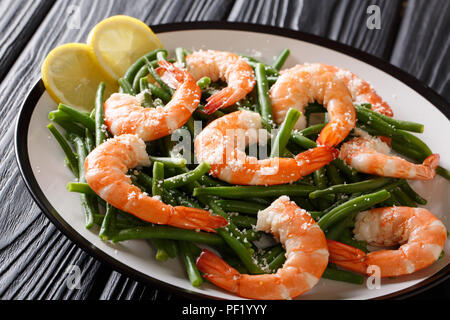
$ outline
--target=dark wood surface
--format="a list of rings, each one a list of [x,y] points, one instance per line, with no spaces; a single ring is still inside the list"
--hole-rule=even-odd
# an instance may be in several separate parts
[[[0,171],[0,299],[144,299],[153,300],[182,299],[177,295],[173,295],[157,288],[146,286],[115,272],[80,249],[56,229],[34,203],[21,178],[14,157],[13,143],[14,125],[18,109],[30,88],[40,76],[40,66],[47,53],[55,46],[68,42],[81,42],[85,40],[90,29],[101,20],[114,14],[127,14],[140,19],[151,25],[171,22],[216,20],[257,23],[289,28],[315,34],[347,44],[387,60],[415,76],[449,100],[450,96],[449,84],[450,64],[449,60],[450,4],[448,0],[384,0],[310,0],[298,1],[276,0],[272,1],[240,0],[132,0],[58,0],[28,0],[24,1],[0,0],[0,95],[1,99],[0,130],[0,148],[2,152]],[[366,26],[367,6],[377,4],[381,10],[381,29],[369,30]],[[414,297],[418,299],[450,298],[450,281]],[[80,267],[82,280],[79,290],[68,290],[66,268],[74,265]],[[73,9],[80,9],[81,23],[79,29],[68,28],[68,23],[73,16]]]

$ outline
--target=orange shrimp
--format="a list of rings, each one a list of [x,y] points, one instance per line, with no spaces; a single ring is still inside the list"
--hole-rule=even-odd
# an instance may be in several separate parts
[[[176,86],[177,90],[175,91],[171,100],[165,107],[149,108],[143,108],[139,97],[121,93],[114,93],[104,104],[104,113],[105,123],[110,132],[114,135],[129,134],[136,134],[145,141],[152,141],[168,135],[185,124],[197,107],[200,101],[201,91],[193,77],[186,70],[177,68],[172,64],[165,61],[160,61],[161,68],[157,71],[160,73],[165,70],[164,77],[171,80],[171,84]]]
[[[276,273],[257,275],[241,274],[216,255],[206,250],[202,252],[196,263],[198,268],[204,273],[204,277],[219,287],[245,298],[258,299],[290,299],[298,296],[311,289],[320,279],[328,263],[329,255],[325,235],[318,225],[305,210],[300,208],[285,195],[275,200],[267,209],[258,212],[257,229],[263,231],[272,233],[276,239],[280,241],[286,250],[286,260],[284,264]]]
[[[423,208],[401,207],[378,208],[359,213],[356,218],[356,222],[354,231],[356,239],[364,241],[376,246],[388,246],[401,245],[397,250],[382,250],[366,253],[358,249],[336,241],[328,240],[328,245],[330,253],[330,262],[362,274],[371,273],[368,266],[378,266],[382,277],[389,277],[410,274],[433,264],[439,257],[446,242],[447,232],[442,222],[429,211]]]
[[[355,138],[343,144],[340,150],[340,158],[346,162],[350,166],[360,172],[382,176],[408,179],[423,180],[430,180],[434,178],[436,174],[435,170],[439,163],[440,158],[438,154],[433,154],[424,160],[423,164],[415,164],[396,156],[389,155],[390,149],[388,145],[380,139],[375,137],[372,137],[368,136]]]
[[[322,130],[317,140],[319,145],[335,146],[345,139],[345,138],[356,125],[356,112],[352,100],[352,96],[344,81],[338,79],[333,72],[328,71],[319,64],[312,65],[298,65],[290,69],[284,70],[274,85],[270,88],[270,95],[274,119],[276,123],[281,123],[284,119],[289,108],[295,108],[302,112],[309,103],[316,101],[324,105],[328,112],[329,116],[329,122]],[[306,122],[305,116],[301,116],[294,127],[297,129],[305,128]]]
[[[130,177],[126,175],[129,169],[139,166],[149,166],[150,162],[144,141],[135,135],[124,134],[105,141],[91,152],[85,160],[85,176],[88,184],[101,198],[116,208],[130,213],[141,219],[151,223],[169,225],[185,229],[199,229],[212,232],[217,228],[227,225],[227,221],[223,217],[211,215],[209,211],[181,206],[173,207],[165,204],[156,197],[151,197],[132,184]]]
[[[207,103],[205,107],[205,112],[210,114],[221,108],[225,108],[234,104],[245,97],[249,93],[254,89],[255,81],[254,72],[248,63],[242,58],[234,53],[212,50],[201,50],[194,52],[186,57],[187,69],[193,76],[197,80],[203,77],[209,77],[214,82],[220,80],[227,82],[227,87],[218,92],[207,99]]]
[[[269,185],[284,184],[296,181],[302,177],[313,172],[334,160],[337,154],[337,150],[324,146],[311,149],[299,154],[294,158],[272,158],[261,160],[246,154],[245,147],[262,139],[267,132],[262,126],[261,116],[254,112],[241,110],[226,115],[211,122],[195,139],[195,153],[198,161],[207,161],[211,166],[210,174],[228,183],[244,185]]]
[[[388,103],[384,101],[376,92],[372,86],[366,81],[349,71],[335,66],[319,64],[324,68],[334,73],[337,78],[343,80],[349,89],[352,95],[354,102],[359,103],[370,103],[372,106],[372,110],[390,117],[394,116],[391,108]]]

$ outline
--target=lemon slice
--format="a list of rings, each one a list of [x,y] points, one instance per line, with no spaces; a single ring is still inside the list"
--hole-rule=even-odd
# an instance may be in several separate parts
[[[47,90],[51,97],[58,103],[64,103],[79,109],[90,110],[94,106],[95,96],[98,85],[101,81],[105,81],[106,85],[105,96],[109,96],[113,92],[117,90],[117,84],[109,79],[97,62],[90,46],[85,44],[69,43],[60,46],[54,49],[49,53],[44,62],[41,69],[42,79]]]
[[[113,79],[117,80],[124,75],[127,69],[139,58],[149,52],[163,47],[161,43],[154,33],[146,24],[139,20],[128,16],[118,15],[106,19],[96,25],[89,35],[87,42],[91,47],[100,65]]]

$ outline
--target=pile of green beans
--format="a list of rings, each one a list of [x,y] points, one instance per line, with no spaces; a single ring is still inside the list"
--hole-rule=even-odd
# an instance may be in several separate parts
[[[165,204],[206,209],[227,219],[229,224],[215,233],[210,233],[152,224],[141,220],[108,204],[95,193],[86,182],[84,171],[84,159],[95,147],[101,145],[111,134],[105,129],[103,108],[105,85],[102,81],[98,87],[93,110],[88,113],[60,103],[58,109],[50,112],[48,129],[60,145],[65,155],[65,162],[74,175],[75,181],[68,182],[67,189],[71,192],[79,193],[87,229],[97,225],[99,237],[103,240],[115,243],[135,239],[145,239],[155,250],[155,257],[159,262],[178,257],[183,261],[187,276],[193,286],[199,286],[204,282],[195,262],[201,251],[197,244],[210,246],[217,250],[230,265],[245,273],[258,274],[275,271],[283,265],[286,259],[283,247],[279,244],[270,248],[260,248],[257,242],[262,234],[255,230],[258,212],[265,209],[279,196],[287,195],[301,207],[306,209],[324,231],[327,237],[352,245],[366,251],[366,243],[353,239],[352,230],[356,213],[377,206],[401,205],[410,206],[424,205],[428,202],[414,191],[406,180],[380,177],[369,177],[348,166],[342,160],[337,159],[306,177],[291,184],[268,186],[245,186],[231,185],[207,176],[212,167],[205,161],[194,167],[175,149],[170,136],[148,143],[150,167],[130,170],[129,175],[133,184],[149,195],[160,197]],[[301,114],[298,110],[290,108],[283,123],[279,127],[274,123],[269,93],[270,86],[277,81],[280,71],[289,55],[289,50],[285,48],[272,64],[266,64],[252,57],[244,57],[255,71],[256,81],[255,89],[245,98],[229,109],[217,111],[210,116],[197,110],[184,126],[194,134],[194,120],[201,120],[204,124],[221,117],[232,110],[243,109],[259,112],[265,128],[273,134],[270,157],[293,156],[292,151],[300,152],[316,147],[315,139],[327,123],[312,124],[299,132],[293,129]],[[142,107],[149,108],[163,106],[171,100],[174,90],[160,78],[155,70],[162,60],[175,61],[181,66],[186,66],[186,57],[190,51],[180,47],[175,49],[175,59],[170,59],[167,51],[163,49],[155,50],[138,59],[119,80],[120,91],[133,95],[140,94],[144,96]],[[426,144],[409,132],[422,133],[424,129],[421,124],[393,119],[372,111],[369,104],[355,105],[359,126],[376,135],[391,137],[393,149],[417,161],[422,161],[432,153]],[[357,284],[361,284],[364,278],[330,264],[323,274],[325,278]],[[227,84],[211,83],[211,77],[202,77],[197,83],[202,91],[202,101]],[[311,113],[325,113],[326,109],[314,102],[304,110],[308,120]],[[439,167],[438,173],[449,179],[450,173]],[[279,128],[277,135],[271,130]],[[57,125],[65,132],[59,132]]]

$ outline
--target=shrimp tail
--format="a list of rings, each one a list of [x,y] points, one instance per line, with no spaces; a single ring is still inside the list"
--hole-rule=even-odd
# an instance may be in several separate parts
[[[337,149],[331,147],[325,146],[320,146],[315,148],[308,150],[297,155],[295,158],[298,162],[303,162],[306,164],[299,167],[302,171],[302,177],[317,170],[326,165],[338,157],[339,153]]]
[[[202,276],[216,285],[228,291],[235,293],[238,291],[238,280],[240,277],[240,273],[229,265],[223,260],[219,257],[213,253],[206,249],[203,249],[199,257],[197,258],[196,265],[199,270],[204,273]]]
[[[328,250],[330,254],[329,259],[330,262],[347,269],[360,273],[365,274],[367,269],[367,265],[364,261],[367,256],[365,252],[359,249],[343,243],[333,240],[327,239]]]
[[[203,230],[209,232],[215,233],[215,229],[225,227],[228,223],[226,219],[220,216],[213,215],[208,211],[200,209],[181,206],[176,206],[174,209],[170,217],[168,224],[173,226],[182,228],[187,229],[198,229]]]
[[[206,104],[204,109],[204,113],[209,114],[211,114],[220,109],[224,107],[229,105],[227,101],[234,100],[236,96],[241,96],[242,94],[240,89],[238,88],[227,87],[211,96],[207,99],[207,104]],[[245,92],[244,95],[245,97]]]
[[[423,165],[428,167],[433,170],[434,170],[438,167],[440,159],[440,158],[439,154],[433,154],[429,156],[423,161]]]
[[[174,65],[164,60],[158,61],[159,65],[161,66],[155,69],[156,73],[160,76],[161,79],[171,87],[175,89],[182,83],[183,83],[187,75],[186,71],[178,68]]]

